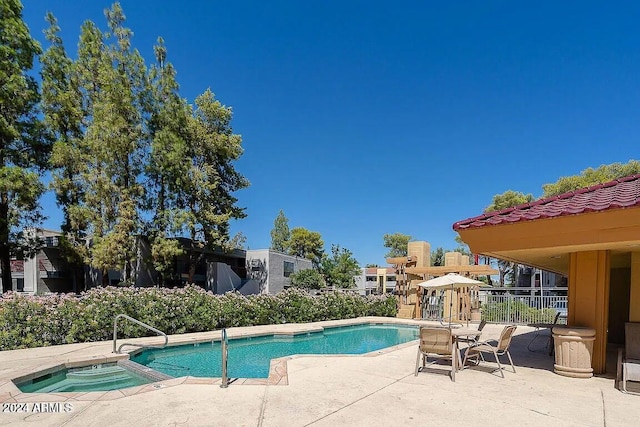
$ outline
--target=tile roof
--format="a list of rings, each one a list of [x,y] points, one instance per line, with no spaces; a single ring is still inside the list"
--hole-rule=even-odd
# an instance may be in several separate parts
[[[613,209],[640,206],[640,173],[593,186],[572,191],[551,197],[488,213],[453,223],[453,229],[457,230],[504,224],[592,212],[598,212]]]

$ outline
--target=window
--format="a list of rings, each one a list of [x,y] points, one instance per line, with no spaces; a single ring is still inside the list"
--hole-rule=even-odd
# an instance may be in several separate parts
[[[251,259],[250,262],[251,271],[259,271],[260,269],[260,260],[256,259]]]
[[[293,273],[294,273],[294,262],[284,261],[284,277],[288,277]]]

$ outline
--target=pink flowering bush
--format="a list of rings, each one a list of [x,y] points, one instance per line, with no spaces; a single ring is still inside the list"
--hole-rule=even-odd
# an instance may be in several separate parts
[[[396,315],[396,302],[393,296],[364,297],[352,294],[336,292],[314,296],[298,289],[288,289],[276,295],[254,295],[246,296],[236,293],[216,295],[196,286],[170,289],[163,288],[103,287],[90,290],[77,296],[69,294],[45,296],[29,296],[8,292],[0,300],[0,350],[5,350],[79,342],[111,340],[113,332],[113,321],[116,315],[124,313],[169,334],[209,331],[222,327],[245,326],[282,323],[295,323],[368,316],[385,316],[392,317]],[[154,333],[124,319],[118,322],[119,337],[136,337],[152,335]]]

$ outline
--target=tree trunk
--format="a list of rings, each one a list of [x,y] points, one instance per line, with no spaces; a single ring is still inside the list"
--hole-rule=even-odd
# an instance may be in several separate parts
[[[191,262],[193,263],[190,263],[188,273],[188,279],[187,284],[193,284],[194,282],[193,278],[194,278],[196,266],[195,267],[195,263]]]
[[[8,212],[9,211],[8,196],[5,192],[0,197],[0,262],[2,285],[1,289],[2,293],[12,290],[11,260],[11,256],[9,242],[9,235]]]
[[[11,271],[10,254],[8,248],[4,245],[0,245],[0,267],[2,270],[2,278],[1,276],[2,284],[2,293],[4,293],[12,290],[12,280]]]

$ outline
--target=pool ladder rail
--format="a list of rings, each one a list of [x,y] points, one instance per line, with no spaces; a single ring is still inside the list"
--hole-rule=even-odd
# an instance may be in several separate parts
[[[168,343],[168,339],[167,335],[163,332],[147,324],[129,316],[122,313],[117,315],[114,319],[113,336],[113,353],[121,353],[122,347],[127,346],[133,346],[143,348],[162,348],[166,347]],[[154,345],[146,345],[131,343],[122,343],[118,348],[116,343],[117,341],[117,324],[119,318],[123,318],[135,323],[145,328],[154,332],[160,336],[164,336],[164,344],[160,346]]]

